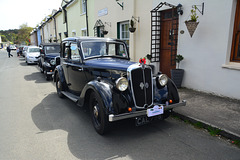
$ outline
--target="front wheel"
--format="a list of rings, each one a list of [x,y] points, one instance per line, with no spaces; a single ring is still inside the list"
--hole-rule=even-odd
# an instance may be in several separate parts
[[[90,114],[93,125],[98,134],[103,135],[108,129],[109,121],[108,123],[107,117],[104,111],[104,107],[103,102],[101,98],[97,93],[93,92],[92,92],[90,96],[89,109],[90,107]]]
[[[59,75],[57,72],[56,79],[56,87],[57,93],[60,98],[63,98],[64,96],[62,92],[63,90],[63,85],[61,81],[60,80]]]

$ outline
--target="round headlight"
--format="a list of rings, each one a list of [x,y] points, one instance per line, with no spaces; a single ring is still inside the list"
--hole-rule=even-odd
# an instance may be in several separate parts
[[[117,79],[116,84],[117,89],[121,91],[125,91],[128,87],[128,80],[124,77],[120,77],[122,78]]]
[[[160,75],[159,75],[158,79],[159,83],[161,86],[165,86],[167,84],[168,80],[168,79],[167,75],[163,74],[162,74]]]
[[[55,65],[55,59],[54,59],[50,61],[51,66],[52,65]]]

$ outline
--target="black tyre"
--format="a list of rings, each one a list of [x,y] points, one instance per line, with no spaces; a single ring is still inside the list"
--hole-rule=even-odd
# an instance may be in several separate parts
[[[56,87],[57,93],[60,98],[63,98],[64,96],[62,92],[63,90],[63,85],[61,81],[60,80],[58,73],[57,72],[56,79]]]
[[[45,74],[45,77],[47,81],[51,80],[51,75],[49,75]]]
[[[89,104],[90,110],[90,114],[93,125],[98,134],[102,135],[107,132],[109,125],[109,121],[108,123],[107,117],[104,111],[104,107],[103,102],[100,96],[94,92],[92,92],[90,96],[90,100]]]

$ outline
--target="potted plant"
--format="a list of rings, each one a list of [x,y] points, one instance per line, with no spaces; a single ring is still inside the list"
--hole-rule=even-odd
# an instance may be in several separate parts
[[[149,54],[147,54],[146,57],[148,61],[148,63],[147,61],[148,65],[150,65],[152,56]]]
[[[185,21],[185,23],[186,25],[191,37],[192,37],[199,23],[197,20],[198,20],[198,17],[196,13],[196,5],[195,8],[191,10],[191,17],[190,15],[191,19],[187,21]]]
[[[108,33],[108,31],[104,30],[102,31],[104,35],[107,35]]]
[[[129,30],[131,33],[135,32],[136,28],[134,27],[135,25],[134,20],[131,19],[130,21],[130,25]]]
[[[179,68],[180,64],[180,63],[184,58],[181,54],[177,54],[179,55],[176,55],[176,59],[175,60],[177,64],[177,68],[175,69],[171,69],[171,78],[177,87],[177,88],[181,88],[182,81],[184,73],[184,70]]]

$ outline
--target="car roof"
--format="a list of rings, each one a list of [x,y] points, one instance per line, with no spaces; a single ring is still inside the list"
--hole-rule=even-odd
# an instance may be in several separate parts
[[[28,46],[28,48],[40,48],[37,46]]]
[[[42,43],[39,45],[43,46],[48,45],[46,46],[54,45],[52,46],[60,45],[60,43]]]
[[[120,42],[124,42],[122,40],[110,38],[106,38],[94,37],[69,37],[62,40],[65,41],[80,41],[78,42],[87,41],[97,41],[108,42],[115,41]]]

